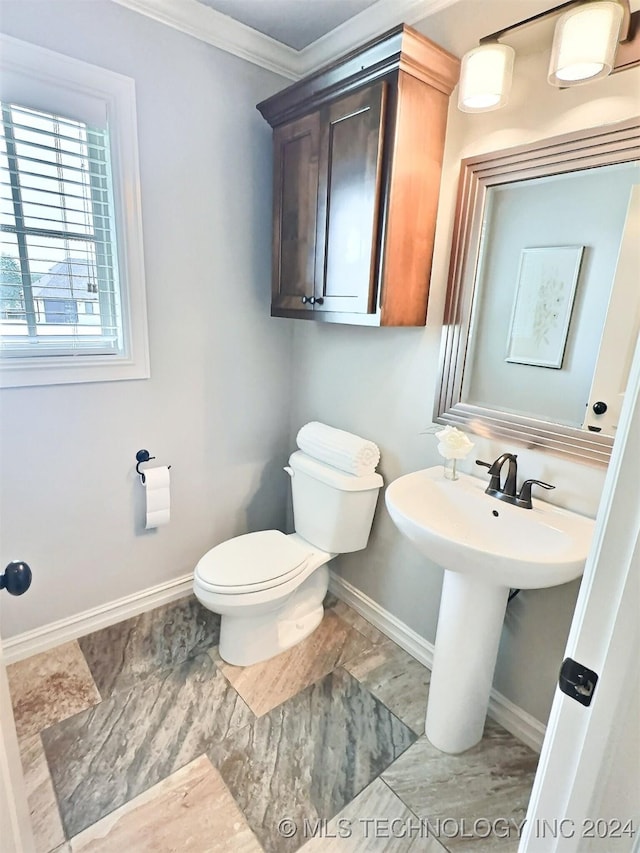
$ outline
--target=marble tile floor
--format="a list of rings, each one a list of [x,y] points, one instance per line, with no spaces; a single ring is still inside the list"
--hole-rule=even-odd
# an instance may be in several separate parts
[[[512,853],[518,849],[517,829],[525,814],[538,756],[497,725],[489,721],[482,743],[460,756],[443,755],[433,748],[423,733],[430,672],[340,600],[328,596],[324,621],[307,640],[272,660],[246,668],[230,666],[218,657],[219,620],[190,596],[10,666],[9,678],[38,853],[75,853],[82,851],[142,853],[281,853],[329,851],[436,853]],[[474,836],[474,821],[479,821],[480,831]]]

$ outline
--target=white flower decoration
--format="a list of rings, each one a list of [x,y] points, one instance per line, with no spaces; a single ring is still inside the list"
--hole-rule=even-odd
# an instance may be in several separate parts
[[[455,427],[447,426],[443,430],[434,434],[439,441],[437,449],[439,454],[446,459],[461,459],[465,458],[474,446],[465,433]]]

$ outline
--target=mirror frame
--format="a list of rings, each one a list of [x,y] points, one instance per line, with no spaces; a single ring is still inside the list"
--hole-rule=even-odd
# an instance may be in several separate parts
[[[440,387],[435,399],[434,422],[461,427],[473,433],[494,439],[503,438],[523,443],[530,449],[541,449],[590,464],[608,464],[614,438],[536,418],[464,403],[461,398],[473,305],[476,293],[481,246],[485,230],[484,216],[488,190],[493,186],[640,159],[640,116],[630,119],[462,160],[454,225],[440,359]]]

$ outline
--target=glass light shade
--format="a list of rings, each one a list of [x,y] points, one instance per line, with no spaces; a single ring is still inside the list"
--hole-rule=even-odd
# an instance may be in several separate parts
[[[564,13],[558,20],[555,29],[548,76],[548,83],[559,87],[575,85],[608,75],[613,68],[623,14],[623,7],[613,0],[593,0]]]
[[[498,109],[506,104],[511,86],[515,50],[509,46],[495,42],[482,45],[466,53],[462,61],[458,97],[458,108],[465,112],[480,112]]]

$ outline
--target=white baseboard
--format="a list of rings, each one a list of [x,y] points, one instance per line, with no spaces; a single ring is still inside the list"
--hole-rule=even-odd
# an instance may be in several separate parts
[[[432,669],[434,653],[434,645],[418,634],[362,592],[340,576],[330,571],[330,590],[393,641],[426,667]],[[489,716],[533,750],[540,752],[545,733],[546,726],[492,688],[488,712]]]
[[[396,617],[332,570],[330,570],[330,578],[329,589],[333,593],[356,611],[388,637],[431,671],[433,664],[434,646]]]
[[[536,752],[540,754],[546,730],[546,725],[513,703],[496,690],[492,689],[490,699],[488,714],[508,731]]]
[[[47,650],[85,635],[188,595],[192,591],[193,573],[181,577],[113,601],[101,606],[12,637],[3,642],[3,647],[5,663],[9,664]]]

